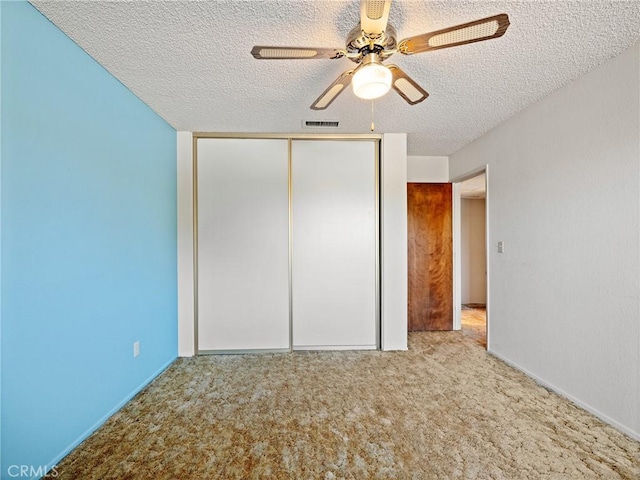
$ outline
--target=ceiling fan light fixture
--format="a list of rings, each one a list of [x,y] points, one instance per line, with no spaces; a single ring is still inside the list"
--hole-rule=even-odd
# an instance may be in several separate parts
[[[260,60],[303,59],[349,59],[358,66],[342,72],[338,77],[309,107],[313,110],[325,110],[351,84],[355,95],[360,99],[370,100],[382,97],[392,88],[410,105],[418,104],[429,98],[429,93],[395,64],[382,65],[394,53],[409,55],[473,43],[500,37],[504,35],[510,24],[508,15],[503,13],[447,28],[412,36],[397,42],[396,31],[388,21],[392,0],[360,0],[360,21],[348,34],[346,40],[346,48],[323,48],[272,46],[254,46],[251,51],[253,57]]]
[[[353,76],[352,83],[354,94],[360,98],[365,99],[375,99],[381,97],[390,90],[392,81],[392,75],[390,70],[379,62],[377,55],[373,53],[368,55],[363,62],[363,66],[357,70]]]

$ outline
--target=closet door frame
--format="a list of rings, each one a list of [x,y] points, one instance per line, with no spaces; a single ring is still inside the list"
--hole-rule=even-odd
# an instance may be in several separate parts
[[[380,194],[381,164],[380,156],[382,135],[378,134],[270,134],[193,132],[192,137],[192,168],[193,176],[192,180],[193,192],[192,200],[193,224],[193,258],[194,312],[194,351],[196,355],[211,354],[273,353],[278,352],[293,352],[292,263],[293,234],[292,215],[293,210],[292,201],[292,140],[364,141],[374,142],[375,162],[375,280],[375,315],[376,349],[381,350],[381,249],[380,208],[381,198]],[[289,217],[288,246],[289,334],[289,349],[269,349],[211,350],[200,350],[198,340],[198,185],[198,140],[207,138],[228,139],[283,139],[288,141],[288,213]]]

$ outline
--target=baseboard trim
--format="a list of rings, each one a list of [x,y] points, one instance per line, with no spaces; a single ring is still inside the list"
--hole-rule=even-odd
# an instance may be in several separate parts
[[[376,345],[293,345],[293,351],[331,351],[364,350],[378,350]]]
[[[65,457],[81,443],[99,428],[113,415],[118,411],[136,395],[169,367],[178,357],[176,356],[164,364],[150,376],[106,414],[102,417],[68,446],[50,462],[46,463],[49,469],[53,468],[59,462]],[[40,477],[32,477],[35,480]]]
[[[208,350],[209,349],[202,350],[198,350],[196,355],[232,355],[255,354],[269,354],[290,353],[292,349],[286,348],[275,348],[273,349],[222,349],[218,350],[214,349]]]
[[[533,379],[542,386],[551,390],[555,393],[565,398],[598,418],[604,422],[612,426],[628,436],[635,440],[640,441],[640,432],[637,432],[621,424],[615,420],[584,402],[554,385],[548,382],[500,354],[493,351],[488,351],[489,354],[493,356],[514,368],[524,373]]]

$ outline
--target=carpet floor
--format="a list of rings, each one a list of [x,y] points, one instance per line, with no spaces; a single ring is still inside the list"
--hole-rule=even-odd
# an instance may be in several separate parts
[[[204,356],[180,359],[56,466],[58,479],[510,479],[640,479],[640,444],[488,354],[472,337],[460,332],[418,332],[409,335],[409,352],[317,352],[232,356]]]
[[[463,305],[461,312],[461,321],[462,331],[464,335],[474,342],[486,349],[487,345],[486,328],[486,310],[485,306],[477,306]]]

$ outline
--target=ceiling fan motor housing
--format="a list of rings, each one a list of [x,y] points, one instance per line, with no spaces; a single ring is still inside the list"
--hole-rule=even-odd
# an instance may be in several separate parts
[[[347,37],[346,48],[349,53],[354,55],[348,55],[349,58],[356,63],[361,63],[366,56],[371,53],[376,53],[381,61],[391,56],[394,52],[397,44],[396,39],[396,31],[391,25],[387,24],[385,31],[378,35],[371,35],[363,32],[359,23],[359,25],[352,29]]]

